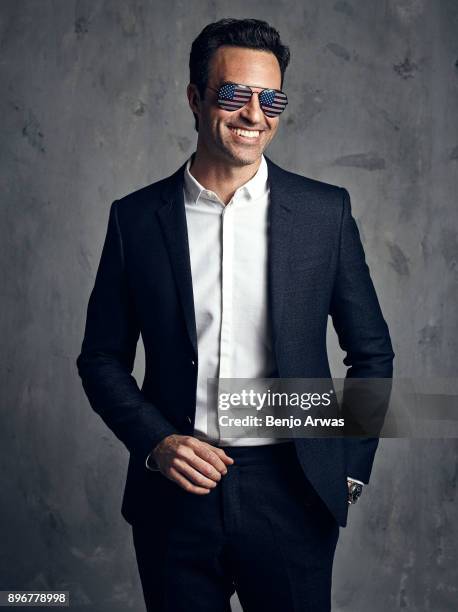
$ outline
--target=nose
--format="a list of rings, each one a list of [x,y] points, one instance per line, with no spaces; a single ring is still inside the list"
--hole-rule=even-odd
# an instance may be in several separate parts
[[[264,122],[264,114],[260,106],[259,100],[259,96],[257,92],[253,92],[250,100],[240,111],[240,116],[244,118],[251,123],[255,124],[259,124]]]

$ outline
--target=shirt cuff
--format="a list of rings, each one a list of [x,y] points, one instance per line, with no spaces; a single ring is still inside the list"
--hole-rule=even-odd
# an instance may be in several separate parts
[[[363,485],[367,484],[350,476],[347,476],[347,480],[350,480],[359,484]]]
[[[147,456],[145,462],[145,466],[148,470],[153,471],[159,471],[159,470],[152,454],[152,452],[150,452]]]

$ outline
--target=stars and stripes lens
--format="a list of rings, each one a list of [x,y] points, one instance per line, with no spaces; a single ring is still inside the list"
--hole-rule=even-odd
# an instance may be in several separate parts
[[[271,117],[275,117],[281,114],[284,110],[288,102],[286,94],[281,91],[270,89],[266,89],[259,93],[259,97],[260,105],[262,109],[266,116]]]
[[[221,108],[225,110],[232,111],[240,109],[248,103],[252,95],[251,87],[229,83],[225,83],[220,88],[218,94],[218,103]]]
[[[234,111],[239,109],[246,105],[250,100],[253,93],[249,86],[231,83],[224,83],[218,91],[218,105],[223,109],[229,111]],[[288,103],[286,94],[281,91],[273,89],[265,89],[258,93],[260,105],[265,115],[272,118],[281,114]]]

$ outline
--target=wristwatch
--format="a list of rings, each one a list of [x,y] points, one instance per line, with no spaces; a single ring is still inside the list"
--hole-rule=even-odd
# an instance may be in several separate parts
[[[360,496],[362,492],[363,487],[364,486],[359,483],[349,479],[347,480],[348,488],[348,503],[351,504],[355,504]]]

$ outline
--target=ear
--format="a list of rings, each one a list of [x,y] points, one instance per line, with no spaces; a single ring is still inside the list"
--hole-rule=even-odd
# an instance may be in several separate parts
[[[196,85],[190,82],[187,87],[187,94],[189,105],[192,111],[197,114],[200,114],[200,107],[201,101],[199,92]]]

